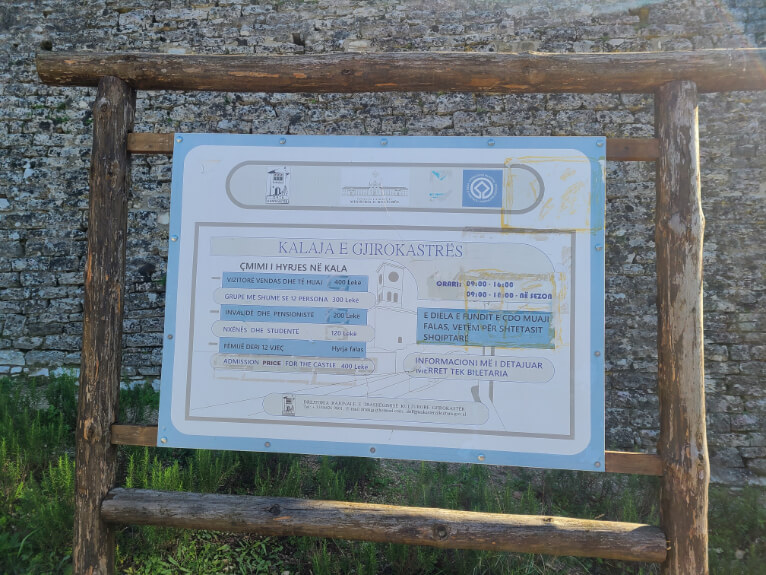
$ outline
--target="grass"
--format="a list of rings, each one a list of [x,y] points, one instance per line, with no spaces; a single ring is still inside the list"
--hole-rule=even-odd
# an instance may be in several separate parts
[[[74,494],[73,432],[75,417],[75,393],[76,383],[73,378],[55,378],[44,388],[26,384],[22,380],[0,379],[0,572],[12,574],[19,573],[66,573],[70,568],[70,556]]]
[[[709,533],[710,565],[712,573],[725,573],[735,575],[749,575],[766,574],[766,492],[753,489],[735,490],[715,489],[710,492]]]
[[[119,450],[119,484],[126,487],[364,501],[505,513],[546,514],[658,524],[656,478],[556,471],[523,470],[485,466],[236,452],[124,447]],[[135,575],[191,573],[292,574],[437,574],[448,573],[530,575],[563,573],[570,574],[659,573],[657,566],[596,559],[561,558],[494,552],[443,550],[433,548],[299,537],[276,538],[125,525],[117,533],[117,572]],[[46,381],[0,378],[0,573],[70,573],[74,482],[73,440],[76,380],[63,375]],[[734,491],[714,486],[711,490],[710,535],[711,573],[766,574],[766,511],[762,492],[753,488]],[[158,396],[148,384],[121,391],[120,421],[142,423],[157,410]]]

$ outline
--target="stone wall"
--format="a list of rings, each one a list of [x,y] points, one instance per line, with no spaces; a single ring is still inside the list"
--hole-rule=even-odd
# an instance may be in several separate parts
[[[291,54],[348,51],[482,51],[607,52],[763,46],[766,10],[762,0],[677,0],[673,2],[472,1],[252,0],[183,1],[119,0],[75,2],[6,0],[0,8],[0,373],[45,373],[54,367],[79,365],[82,285],[87,224],[87,184],[93,90],[49,88],[37,82],[33,56],[39,49],[221,53]],[[766,276],[764,238],[766,234],[766,92],[702,95],[700,106],[703,206],[707,219],[705,261],[706,383],[714,480],[731,484],[766,483]],[[570,135],[653,136],[653,101],[649,95],[553,95],[505,96],[461,94],[300,95],[143,93],[139,94],[136,131],[189,131],[308,134],[511,135]],[[653,252],[654,164],[609,162],[607,177],[607,440],[609,448],[653,450],[657,434],[655,277]],[[125,329],[124,378],[159,378],[171,161],[164,157],[135,157],[133,165]]]

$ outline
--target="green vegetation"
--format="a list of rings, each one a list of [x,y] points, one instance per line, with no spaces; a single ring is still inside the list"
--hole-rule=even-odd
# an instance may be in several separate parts
[[[42,388],[20,380],[0,379],[0,573],[66,573],[70,564],[72,518],[74,506],[74,466],[72,445],[75,416],[75,380],[69,376],[51,380],[48,386]]]
[[[753,489],[736,490],[712,489],[710,494],[709,529],[710,572],[741,575],[766,574],[766,492]]]
[[[578,517],[657,523],[657,480],[650,478],[569,472],[508,469],[485,466],[267,454],[128,447],[119,450],[120,484],[127,487],[364,501],[508,513],[551,514]],[[280,538],[125,525],[117,534],[118,572],[134,575],[190,573],[293,574],[437,574],[446,573],[497,574],[642,574],[659,573],[656,566],[592,559],[562,558],[492,552],[441,550],[434,548],[296,537]],[[74,480],[73,441],[76,381],[64,375],[44,381],[0,378],[0,573],[71,573],[71,544]],[[745,489],[734,493],[724,488],[711,489],[711,573],[766,574],[766,511],[758,489]],[[159,398],[148,384],[121,393],[120,421],[141,423],[153,417]]]

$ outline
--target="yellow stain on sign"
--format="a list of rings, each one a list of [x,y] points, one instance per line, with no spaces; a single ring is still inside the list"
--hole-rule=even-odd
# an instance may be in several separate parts
[[[581,190],[586,186],[581,180],[568,187],[562,197],[560,207],[560,212],[562,215],[566,214],[570,214],[574,215],[577,211],[578,206],[577,203]]]
[[[529,180],[525,178],[517,178],[513,173],[511,167],[514,162],[513,157],[505,158],[506,176],[503,183],[503,196],[501,216],[501,228],[511,227],[508,219],[510,215],[508,212],[513,209],[515,203],[526,203],[528,206],[516,206],[515,210],[520,210],[534,205],[542,191],[537,180]]]
[[[509,213],[514,204],[514,198],[536,197],[539,192],[534,181],[528,183],[529,188],[517,189],[515,179],[510,169],[504,179],[503,194],[503,207],[500,220],[501,228],[510,229],[514,227],[523,227],[522,223],[518,223],[519,218],[524,219],[527,214],[513,214]],[[577,200],[578,192],[584,187],[584,183],[579,182],[576,189],[569,187],[562,198],[558,213],[552,211],[556,203],[556,198],[547,198],[537,213],[539,221],[544,221],[552,216],[558,219],[563,215],[574,214],[578,211]],[[519,164],[535,165],[545,163],[590,165],[591,158],[579,155],[552,155],[531,155],[505,158],[504,164],[507,168],[514,163]],[[585,211],[586,224],[581,231],[588,231],[590,224],[590,201],[588,198],[587,204],[579,207]],[[568,180],[578,173],[573,167],[568,167],[559,175],[562,181]]]
[[[553,155],[549,156],[520,156],[514,160],[518,163],[530,164],[548,162],[578,164],[587,164],[590,162],[590,158],[583,156],[560,156]]]
[[[554,205],[553,199],[549,199],[544,202],[539,212],[539,219],[545,219],[551,211]]]

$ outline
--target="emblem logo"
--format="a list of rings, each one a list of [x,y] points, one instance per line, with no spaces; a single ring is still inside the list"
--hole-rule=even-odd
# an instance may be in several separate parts
[[[266,204],[289,204],[290,178],[291,171],[286,167],[272,167],[267,173],[268,179],[267,194],[265,200]]]
[[[463,170],[463,198],[462,205],[465,207],[502,207],[502,193],[503,170]]]
[[[365,172],[358,169],[349,169],[343,174],[347,184],[342,187],[341,198],[341,205],[348,206],[364,205],[369,206],[406,206],[409,202],[409,187],[401,184],[409,181],[409,172],[404,170],[388,168],[381,174],[378,170],[374,170],[368,175],[367,185],[363,185]],[[401,185],[390,185],[395,181]],[[384,176],[387,181],[385,186],[383,180]]]
[[[284,395],[282,398],[282,416],[295,416],[295,397],[292,395]]]

